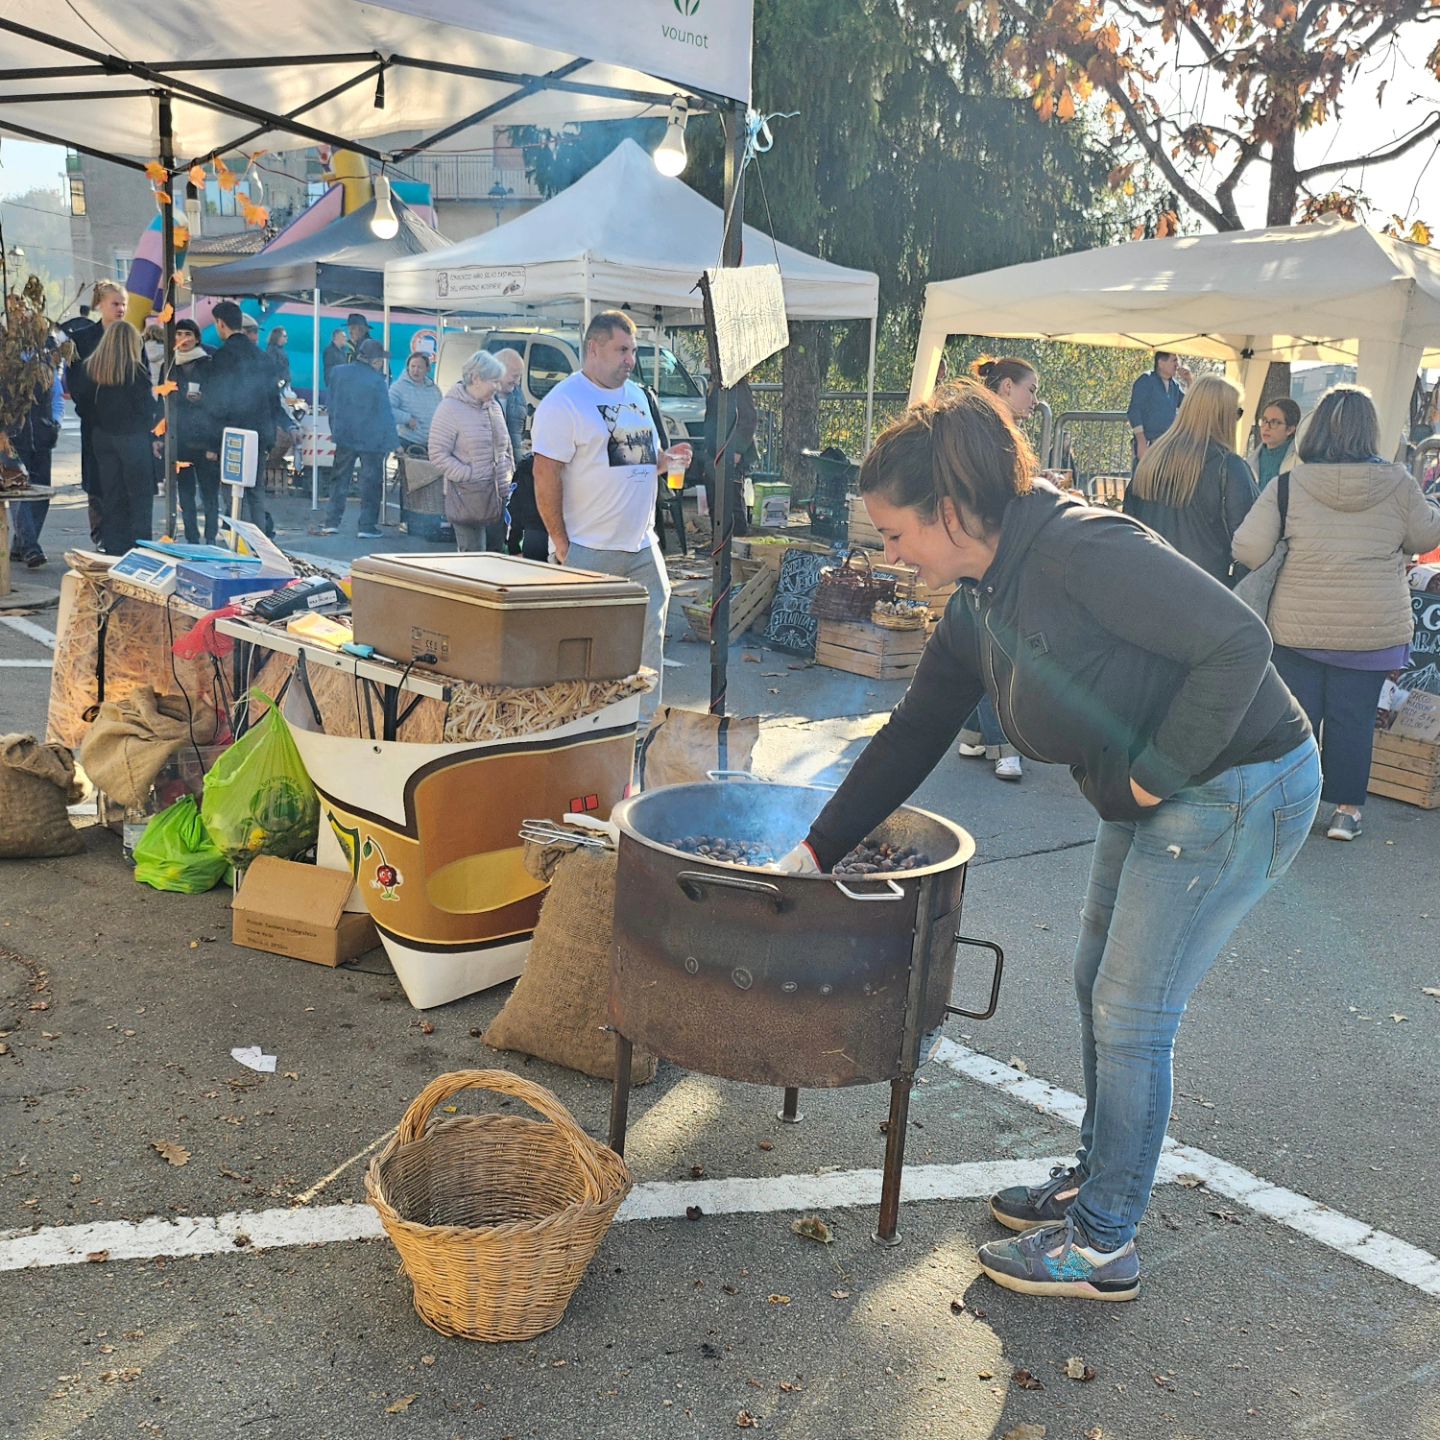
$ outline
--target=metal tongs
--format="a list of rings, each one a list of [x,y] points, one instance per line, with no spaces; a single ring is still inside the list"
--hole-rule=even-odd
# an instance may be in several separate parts
[[[523,821],[519,833],[520,838],[542,845],[571,844],[579,847],[606,850],[615,848],[619,838],[619,828],[610,821],[576,813],[567,815],[563,823],[545,819],[528,819]],[[590,834],[576,833],[589,830]]]

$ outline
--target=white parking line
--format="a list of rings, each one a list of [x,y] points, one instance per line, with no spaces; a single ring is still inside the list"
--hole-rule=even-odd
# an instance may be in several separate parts
[[[1320,1202],[1270,1182],[1253,1173],[1196,1148],[1166,1140],[1157,1179],[1162,1182],[1197,1176],[1210,1191],[1238,1202],[1272,1220],[1428,1294],[1440,1297],[1440,1257],[1349,1217]],[[1083,1117],[1083,1097],[1020,1072],[988,1056],[943,1038],[932,1058],[955,1072],[1011,1095],[1056,1118],[1078,1126]]]
[[[378,1238],[384,1233],[375,1212],[361,1203],[312,1208],[290,1207],[175,1220],[159,1218],[0,1232],[0,1271],[71,1265],[97,1258],[113,1261],[217,1254]],[[1167,1141],[1157,1177],[1159,1184],[1201,1179],[1208,1189],[1428,1295],[1440,1296],[1440,1258],[1197,1148]],[[879,1199],[881,1171],[866,1169],[764,1178],[739,1177],[637,1184],[618,1213],[618,1222],[681,1218],[692,1205],[711,1215],[815,1210],[832,1211],[874,1205]],[[963,1164],[906,1166],[903,1193],[906,1202],[978,1200],[1007,1185],[1029,1183],[1072,1157],[1060,1156]],[[1003,1092],[1048,1115],[1078,1127],[1084,1111],[1083,1098],[950,1040],[941,1040],[932,1059],[956,1073]]]
[[[14,630],[53,649],[57,643],[55,633],[21,616],[8,616],[0,615],[0,622]]]
[[[256,1212],[232,1212],[217,1217],[149,1218],[142,1221],[113,1221],[0,1233],[0,1271],[86,1263],[93,1256],[110,1262],[203,1255],[378,1238],[384,1234],[377,1214],[365,1204],[343,1204],[312,1208],[288,1207]],[[617,1214],[617,1222],[684,1218],[689,1207],[699,1206],[707,1215],[838,1209],[875,1205],[880,1195],[881,1171],[875,1169],[754,1179],[743,1177],[677,1182],[648,1182],[635,1186]],[[910,1201],[979,1199],[1002,1187],[1033,1179],[1063,1161],[1062,1157],[969,1164],[914,1166],[905,1169],[904,1196]]]

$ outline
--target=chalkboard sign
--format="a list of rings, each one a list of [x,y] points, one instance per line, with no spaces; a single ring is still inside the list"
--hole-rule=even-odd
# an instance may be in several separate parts
[[[1402,689],[1426,691],[1440,696],[1440,594],[1412,590],[1411,599],[1414,621],[1414,629],[1409,664],[1397,683]]]
[[[765,635],[765,643],[772,647],[807,658],[814,658],[819,621],[811,614],[811,603],[819,582],[820,570],[834,562],[832,556],[789,549],[782,558],[778,589]]]

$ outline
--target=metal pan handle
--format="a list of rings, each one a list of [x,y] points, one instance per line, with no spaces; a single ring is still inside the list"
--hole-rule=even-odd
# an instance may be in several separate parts
[[[706,771],[707,778],[712,781],[717,782],[729,779],[735,779],[760,784],[769,783],[762,778],[746,771],[733,769],[715,769]]]
[[[696,871],[683,871],[676,876],[677,884],[689,899],[698,901],[704,898],[705,887],[714,886],[723,889],[736,890],[760,897],[771,903],[777,912],[782,908],[784,897],[779,887],[771,883]]]
[[[957,933],[954,937],[956,946],[968,946],[989,950],[993,954],[994,966],[987,1008],[983,1011],[968,1010],[951,1005],[945,1007],[947,1015],[983,1020],[992,1018],[996,1012],[1004,961],[1003,949],[996,943],[964,937]]]
[[[832,877],[836,888],[850,900],[866,902],[890,902],[905,899],[905,892],[894,880],[887,877],[875,877],[888,886],[888,892],[878,892],[868,893],[855,891],[849,888],[843,880]]]

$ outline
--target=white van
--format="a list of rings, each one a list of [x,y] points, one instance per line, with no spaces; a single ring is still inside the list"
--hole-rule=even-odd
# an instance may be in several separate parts
[[[477,349],[495,353],[510,348],[520,354],[524,365],[523,380],[529,416],[542,397],[561,380],[581,367],[580,331],[534,327],[518,327],[485,331],[447,332],[442,338],[435,378],[443,393],[459,380],[464,363]],[[702,436],[705,411],[705,393],[670,348],[659,348],[659,384],[656,383],[656,347],[650,340],[638,342],[635,378],[656,390],[672,441],[687,439],[698,444]]]

